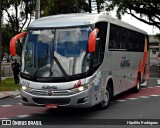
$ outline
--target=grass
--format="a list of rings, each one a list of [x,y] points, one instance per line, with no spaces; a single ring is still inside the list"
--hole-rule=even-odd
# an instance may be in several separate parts
[[[19,84],[15,84],[14,79],[12,78],[8,78],[4,80],[2,80],[2,82],[0,84],[0,91],[10,91],[19,90],[20,88]]]

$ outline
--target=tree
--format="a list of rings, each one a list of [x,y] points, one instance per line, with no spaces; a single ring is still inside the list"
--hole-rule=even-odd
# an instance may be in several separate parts
[[[120,20],[122,18],[120,17],[126,13],[131,15],[137,19],[147,24],[156,26],[156,27],[160,29],[160,1],[158,0],[110,0],[110,2],[107,2],[107,6],[106,10],[108,11],[113,10],[116,6],[117,8],[117,16]],[[147,19],[144,18],[148,17],[147,18]],[[138,14],[139,16],[136,15]]]
[[[41,16],[46,16],[51,15],[62,14],[73,13],[88,12],[89,10],[88,3],[86,3],[86,0],[46,0],[48,1],[44,0],[41,0]],[[46,7],[47,5],[47,9]]]
[[[8,17],[4,20],[8,20],[6,21],[11,24],[12,28],[12,30],[14,34],[15,35],[21,32],[27,24],[29,24],[34,13],[32,12],[34,12],[35,4],[33,0],[27,1],[29,0],[4,0],[3,2],[2,11],[6,12]]]
[[[10,53],[9,48],[9,43],[11,39],[14,35],[13,31],[12,30],[11,24],[7,23],[8,24],[3,24],[2,27],[2,36],[3,38],[2,39],[3,53],[8,53],[9,54]]]
[[[0,0],[0,84],[1,82],[1,68],[2,54],[2,39],[1,30],[1,26],[2,22],[1,24],[2,18],[2,13],[1,9],[2,5],[2,0]]]
[[[103,4],[105,3],[105,0],[96,0],[97,6],[97,13],[101,13],[99,12],[104,8]]]
[[[92,0],[88,0],[89,6],[89,13],[91,13],[92,12],[91,1]]]

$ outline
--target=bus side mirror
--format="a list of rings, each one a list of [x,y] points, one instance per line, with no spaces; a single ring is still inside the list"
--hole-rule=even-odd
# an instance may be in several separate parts
[[[25,36],[26,34],[26,32],[23,32],[13,37],[10,41],[10,52],[12,56],[15,56],[16,54],[16,44],[17,40]]]
[[[88,50],[91,54],[91,52],[95,52],[96,44],[96,40],[97,34],[99,30],[100,29],[95,28],[90,34],[88,40]]]

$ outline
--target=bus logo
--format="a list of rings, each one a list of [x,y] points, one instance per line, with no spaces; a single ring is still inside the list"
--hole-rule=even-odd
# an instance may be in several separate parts
[[[57,86],[44,85],[43,84],[42,89],[48,89],[46,90],[51,89],[57,89]]]
[[[49,90],[47,94],[49,95],[47,96],[51,96],[52,95],[52,91]]]
[[[130,60],[125,57],[122,57],[121,64],[119,65],[123,68],[128,67],[130,67]]]

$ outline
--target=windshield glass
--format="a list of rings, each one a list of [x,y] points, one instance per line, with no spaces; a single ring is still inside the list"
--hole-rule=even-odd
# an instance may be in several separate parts
[[[25,43],[22,56],[22,72],[31,76],[38,77],[64,77],[67,79],[68,76],[70,76],[83,73],[88,71],[89,69],[89,65],[90,55],[87,51],[88,38],[90,31],[90,27],[81,28],[75,28],[57,29],[29,30]]]

